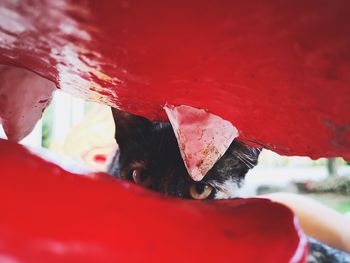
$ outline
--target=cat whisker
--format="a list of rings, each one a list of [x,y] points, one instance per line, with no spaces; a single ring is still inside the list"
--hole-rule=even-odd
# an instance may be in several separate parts
[[[219,185],[214,182],[207,182],[207,184],[214,188],[216,191],[221,191],[225,192],[225,189],[223,188]]]
[[[216,190],[216,194],[215,198],[223,199],[230,198],[238,197],[238,193],[237,191],[241,186],[242,184],[243,183],[238,180],[233,179],[229,180],[228,180],[223,183],[212,182],[208,183],[211,186]]]
[[[240,154],[237,154],[236,157],[240,160],[250,169],[254,167],[254,165],[249,159],[244,157],[245,156],[241,156]]]
[[[248,148],[246,149],[250,152],[248,153],[243,153],[238,151],[235,153],[238,159],[242,161],[245,165],[246,164],[249,169],[253,168],[256,164],[256,160],[255,156],[258,156],[262,149],[256,148]]]

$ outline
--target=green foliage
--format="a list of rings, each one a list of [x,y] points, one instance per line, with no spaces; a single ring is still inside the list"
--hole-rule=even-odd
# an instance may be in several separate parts
[[[52,137],[53,116],[53,111],[54,109],[53,104],[50,104],[46,109],[43,114],[42,121],[42,147],[47,148],[49,147]]]

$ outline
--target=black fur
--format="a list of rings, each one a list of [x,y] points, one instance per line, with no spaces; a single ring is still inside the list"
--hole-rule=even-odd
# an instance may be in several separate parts
[[[249,147],[235,140],[221,158],[207,174],[201,182],[196,182],[191,179],[182,160],[176,138],[172,128],[169,122],[154,122],[142,117],[126,113],[116,109],[112,109],[113,114],[116,126],[115,138],[119,146],[119,150],[114,157],[109,170],[112,175],[133,181],[132,173],[136,169],[142,169],[142,175],[145,177],[150,177],[152,182],[146,185],[149,188],[167,194],[185,198],[191,198],[189,191],[189,187],[195,184],[212,186],[213,190],[207,198],[226,198],[235,197],[235,193],[231,192],[232,188],[227,190],[228,185],[234,185],[238,188],[243,184],[244,178],[249,169],[256,165],[260,150],[261,149]]]

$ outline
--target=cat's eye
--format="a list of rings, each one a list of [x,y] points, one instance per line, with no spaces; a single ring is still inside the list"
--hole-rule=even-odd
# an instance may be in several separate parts
[[[152,182],[152,178],[146,173],[145,172],[143,169],[137,168],[132,171],[132,178],[135,183],[141,185],[145,187],[149,187],[150,186]]]
[[[209,185],[207,185],[203,183],[194,183],[196,184],[192,184],[189,189],[189,193],[192,198],[198,200],[202,200],[208,198],[211,193],[212,193],[213,189],[213,187]]]

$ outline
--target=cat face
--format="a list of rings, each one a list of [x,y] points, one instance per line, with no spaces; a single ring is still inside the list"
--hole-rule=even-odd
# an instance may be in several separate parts
[[[109,171],[113,176],[117,176],[128,180],[153,190],[166,194],[184,198],[201,199],[220,199],[237,197],[238,190],[242,186],[246,172],[257,164],[260,149],[249,147],[237,141],[232,142],[227,151],[206,175],[201,182],[197,182],[191,179],[187,171],[181,156],[175,135],[169,122],[152,122],[145,118],[120,111],[116,109],[112,109],[116,127],[115,137],[119,147],[110,165]]]

